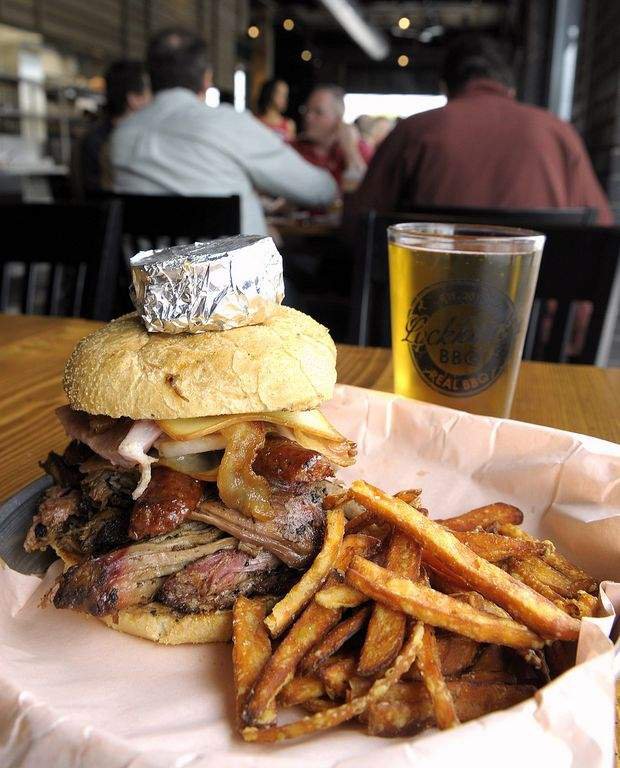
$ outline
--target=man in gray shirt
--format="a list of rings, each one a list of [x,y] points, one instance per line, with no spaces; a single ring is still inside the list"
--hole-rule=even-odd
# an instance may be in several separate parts
[[[266,234],[266,224],[257,191],[284,198],[310,208],[328,205],[337,195],[337,187],[330,174],[309,164],[275,134],[246,112],[240,114],[227,104],[214,108],[205,105],[205,91],[211,84],[211,70],[204,41],[184,30],[167,30],[156,35],[148,47],[147,62],[154,98],[149,106],[122,122],[112,135],[111,156],[115,192],[133,194],[174,194],[190,196],[223,196],[237,194],[241,197],[241,233],[246,234]]]

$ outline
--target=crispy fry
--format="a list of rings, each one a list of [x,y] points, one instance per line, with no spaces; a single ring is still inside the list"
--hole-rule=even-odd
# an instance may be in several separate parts
[[[478,556],[456,539],[448,529],[427,518],[412,507],[397,499],[392,498],[362,481],[355,481],[349,490],[353,498],[367,508],[377,512],[382,518],[395,525],[414,539],[458,576],[462,577],[475,589],[508,611],[514,617],[522,621],[545,638],[570,640],[578,637],[580,622],[564,613],[561,609],[509,574]]]
[[[346,534],[344,537],[334,565],[334,570],[343,573],[345,572],[352,558],[356,553],[365,557],[369,557],[377,551],[382,543],[379,538],[362,533]]]
[[[326,517],[326,532],[323,546],[310,567],[284,598],[274,605],[271,612],[265,619],[265,623],[273,638],[278,637],[301,610],[313,597],[334,566],[343,540],[345,521],[344,513],[340,507],[328,511]]]
[[[353,534],[361,531],[370,526],[375,524],[375,515],[368,511],[364,511],[347,521],[345,531],[346,534]]]
[[[542,647],[543,643],[541,639],[525,626],[510,619],[499,618],[460,602],[429,587],[392,574],[387,570],[357,555],[353,560],[347,572],[347,579],[352,585],[372,598],[429,624],[453,631],[480,642],[488,642],[523,648]]]
[[[423,641],[415,663],[419,670],[423,682],[432,702],[436,723],[441,730],[457,726],[459,722],[452,697],[442,673],[439,653],[434,631],[432,627],[425,625]]]
[[[472,531],[477,528],[486,528],[494,524],[509,523],[519,525],[523,522],[523,513],[517,508],[508,504],[497,502],[470,511],[458,516],[450,518],[438,520],[437,522],[453,531]]]
[[[340,611],[328,609],[312,602],[305,610],[290,630],[267,662],[260,677],[253,688],[243,712],[243,719],[245,723],[257,724],[265,712],[271,705],[285,684],[291,680],[298,663],[308,651],[315,644],[331,629],[339,622]]]
[[[356,662],[352,656],[342,656],[340,657],[335,657],[324,665],[318,670],[318,674],[324,686],[327,696],[331,699],[337,699],[344,698],[349,685],[349,681],[354,674]]]
[[[235,602],[233,609],[233,648],[232,652],[236,710],[238,722],[241,723],[242,712],[248,693],[258,678],[271,653],[271,642],[263,623],[266,611],[265,601],[258,599],[252,599],[241,596]],[[261,725],[268,725],[276,721],[276,708],[272,705],[264,710],[257,722]]]
[[[455,531],[454,535],[463,543],[470,547],[476,554],[488,561],[495,563],[511,557],[522,558],[542,555],[547,552],[547,545],[543,542],[518,539],[484,531],[473,531],[461,532]]]
[[[510,707],[532,696],[536,689],[529,685],[507,685],[500,683],[477,683],[454,681],[447,684],[454,700],[457,715],[463,723],[494,711]],[[369,734],[379,736],[404,736],[416,733],[433,723],[433,708],[428,694],[422,688],[420,701],[384,701],[371,704],[368,709],[367,729]]]
[[[375,604],[369,622],[358,666],[358,673],[363,676],[375,675],[384,671],[392,662],[400,650],[404,639],[406,624],[406,618],[404,614],[385,605]],[[413,579],[418,577],[420,565],[420,548],[416,543],[396,530],[391,538],[386,558],[386,568],[395,573]]]
[[[420,489],[406,489],[396,493],[395,497],[416,508],[420,510],[420,501],[422,490]]]
[[[510,615],[506,611],[476,592],[472,591],[466,591],[468,592],[454,593],[451,595],[453,598],[466,603],[479,610],[484,611],[493,615],[504,618],[510,618]]]
[[[354,608],[368,601],[368,597],[346,583],[329,585],[325,587],[317,593],[315,600],[318,604],[324,607],[333,609],[346,608]]]
[[[483,649],[478,658],[473,666],[472,670],[481,671],[501,672],[506,671],[506,666],[503,648],[496,645],[489,645]]]
[[[295,706],[324,696],[325,690],[323,683],[320,678],[313,675],[305,675],[303,676],[295,677],[288,683],[283,688],[278,698],[278,703],[285,707]]]
[[[556,551],[554,546],[551,542],[545,541],[545,544],[550,545],[547,554],[543,557],[544,561],[575,583],[582,583],[581,589],[589,593],[596,593],[598,590],[598,582],[580,568],[571,562],[565,557]],[[534,538],[515,525],[508,523],[503,523],[498,526],[498,532],[504,535],[509,536],[523,540],[535,540]]]
[[[482,646],[471,639],[449,633],[436,637],[442,674],[446,677],[458,675],[472,667],[480,653]],[[420,674],[415,664],[403,678],[409,680],[420,680]]]
[[[598,597],[585,591],[579,591],[577,597],[572,600],[566,601],[569,603],[574,603],[578,609],[580,617],[591,616],[597,616],[599,603]]]
[[[509,685],[517,684],[517,677],[512,673],[506,671],[480,670],[475,669],[462,675],[459,679],[464,682],[481,683],[503,683]]]
[[[303,659],[300,667],[303,672],[308,673],[313,672],[318,666],[335,653],[354,635],[363,627],[367,620],[370,612],[370,608],[366,606],[359,609],[350,616],[342,621],[323,638]]]
[[[320,712],[333,708],[333,703],[331,700],[323,698],[317,698],[315,699],[311,699],[301,704],[302,708],[309,712],[313,713]]]
[[[545,655],[551,678],[554,679],[575,665],[576,659],[577,643],[573,642],[567,642],[555,641],[545,648]]]
[[[413,627],[408,636],[399,655],[392,666],[383,677],[374,682],[367,694],[331,709],[323,711],[289,724],[262,729],[247,727],[242,730],[242,737],[247,741],[271,742],[300,737],[321,730],[325,730],[358,716],[373,702],[381,700],[386,694],[390,687],[395,684],[415,660],[422,641],[424,629],[422,623],[417,623]]]
[[[542,584],[551,589],[562,598],[573,598],[577,596],[579,591],[579,586],[571,582],[568,578],[541,559],[533,557],[521,560],[511,559],[509,563],[509,568],[510,572],[517,575],[523,582],[532,586]]]
[[[459,577],[452,573],[440,562],[426,553],[424,565],[430,570],[429,573],[430,581],[432,586],[447,594],[451,594],[455,592],[469,591],[470,587],[468,583]]]

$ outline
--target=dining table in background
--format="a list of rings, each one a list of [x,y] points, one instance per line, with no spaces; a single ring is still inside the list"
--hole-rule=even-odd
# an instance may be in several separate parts
[[[0,503],[43,473],[38,464],[50,450],[62,451],[68,441],[53,410],[65,402],[62,386],[62,373],[65,361],[78,340],[103,324],[80,319],[32,316],[0,315]],[[521,366],[511,418],[620,442],[620,369],[614,369],[533,362],[524,362]],[[390,392],[393,388],[390,350],[338,345],[338,382]],[[618,687],[616,705],[620,712],[620,687]],[[616,755],[616,768],[620,768],[620,761]],[[617,742],[620,733],[617,726]]]

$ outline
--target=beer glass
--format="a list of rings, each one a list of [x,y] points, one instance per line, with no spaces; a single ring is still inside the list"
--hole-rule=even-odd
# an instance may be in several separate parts
[[[414,398],[479,414],[505,417],[509,415],[526,334],[545,237],[537,232],[513,228],[435,223],[404,223],[388,227],[392,342],[395,392]]]

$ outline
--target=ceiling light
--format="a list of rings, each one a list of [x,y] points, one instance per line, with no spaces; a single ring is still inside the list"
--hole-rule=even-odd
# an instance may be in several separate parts
[[[360,12],[357,4],[350,0],[320,0],[323,5],[341,25],[350,37],[374,60],[382,60],[387,58],[389,54],[389,42],[386,34],[367,22]]]
[[[408,17],[402,16],[404,17],[399,18],[398,23],[399,28],[402,30],[406,30],[410,27],[411,23],[410,19]]]
[[[248,28],[247,33],[250,38],[255,39],[259,37],[260,35],[260,28],[257,26],[253,25],[249,27]]]
[[[294,28],[295,24],[294,20],[290,18],[286,18],[283,22],[283,28],[287,31],[292,31]]]
[[[397,62],[400,67],[404,67],[408,66],[409,62],[409,58],[407,55],[403,54],[398,57]]]
[[[301,53],[300,55],[302,60],[306,62],[307,62],[311,61],[312,57],[312,53],[309,49],[304,49]]]

